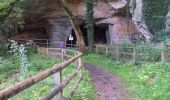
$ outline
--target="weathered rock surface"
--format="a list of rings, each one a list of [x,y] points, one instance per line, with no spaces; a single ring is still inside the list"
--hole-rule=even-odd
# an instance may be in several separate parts
[[[129,22],[127,25],[126,19],[122,17],[117,17],[117,21],[114,21],[117,23],[111,24],[109,26],[110,40],[110,44],[114,44],[127,43],[131,43],[131,39],[133,38],[134,33],[138,33],[138,32],[133,22],[131,21],[133,20],[129,20]]]
[[[133,9],[131,7],[132,19],[138,31],[142,34],[143,34],[146,39],[147,41],[148,39],[148,41],[152,39],[152,34],[149,32],[147,27],[143,19],[142,8],[143,7],[142,0],[136,0],[136,7],[137,8]],[[135,11],[132,11],[133,10]]]
[[[166,17],[167,19],[166,24],[166,28],[169,28],[170,30],[170,9]]]
[[[142,33],[144,28],[140,28],[138,27],[140,26],[142,22],[141,21],[139,26],[139,22],[134,20],[135,24],[133,23],[131,17],[129,23],[127,23],[126,12],[127,1],[125,0],[119,0],[105,1],[99,0],[95,3],[94,8],[94,15],[95,25],[101,27],[105,27],[106,29],[106,34],[108,39],[107,39],[110,44],[120,43],[125,38],[130,41],[131,37],[133,34],[138,32],[137,29],[142,30]],[[57,0],[32,0],[32,6],[27,10],[27,14],[25,17],[27,29],[40,28],[45,28],[47,33],[49,34],[51,41],[55,40],[66,41],[67,38],[72,31],[72,27],[70,23],[69,19],[67,15]],[[81,25],[86,22],[85,21],[85,13],[86,9],[84,3],[80,0],[69,0],[70,7],[71,7],[77,18],[80,25]],[[137,16],[137,14],[133,17]],[[138,8],[136,11],[137,12]],[[143,23],[142,26],[143,27]]]

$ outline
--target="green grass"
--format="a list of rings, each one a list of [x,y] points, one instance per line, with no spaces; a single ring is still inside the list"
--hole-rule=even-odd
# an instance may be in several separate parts
[[[6,50],[2,51],[1,50],[0,57],[0,89],[2,89],[8,87],[17,83],[20,81],[21,81],[19,72],[19,68],[20,64],[19,59],[12,55],[13,54],[6,53]],[[54,89],[54,80],[53,76],[51,76],[46,79],[34,85],[30,88],[25,90],[12,98],[10,99],[13,100],[40,100],[43,95],[44,97],[48,93]],[[31,65],[28,69],[28,72],[29,76],[32,76],[42,71],[51,67],[53,67],[54,64],[59,63],[59,61],[43,55],[40,55],[30,50],[28,50],[32,52],[28,54],[29,61]],[[87,100],[93,100],[94,98],[94,94],[93,96],[94,91],[90,77],[90,76],[89,72],[85,69],[84,68],[82,69],[83,75],[84,75],[82,80],[78,86],[78,88],[77,92],[72,98],[72,100],[82,100],[80,99]],[[62,71],[62,76],[64,80],[68,74],[70,74],[73,69],[75,69],[73,65],[69,65],[67,68]],[[70,90],[71,92],[71,86],[72,88],[76,81],[76,78],[71,81],[69,86],[64,89],[63,94],[64,94],[63,97],[64,99],[65,97]]]
[[[112,73],[118,75],[127,85],[131,91],[131,93],[132,95],[140,100],[169,100],[170,96],[170,64],[168,63],[162,62],[146,64],[138,66],[134,66],[133,62],[126,63],[118,62],[112,60],[109,57],[100,55],[93,54],[89,54],[84,57],[84,60],[88,61],[102,68],[107,70]]]

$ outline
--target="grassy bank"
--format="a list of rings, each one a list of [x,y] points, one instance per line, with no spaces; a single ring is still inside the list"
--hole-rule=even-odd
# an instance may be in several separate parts
[[[138,66],[136,66],[131,62],[127,63],[115,62],[108,57],[100,55],[92,54],[84,56],[84,60],[88,61],[111,72],[112,73],[117,75],[120,76],[129,87],[132,92],[131,94],[141,100],[169,100],[170,96],[170,64],[168,63],[160,63],[162,62],[156,63],[146,64]]]
[[[2,89],[10,86],[15,84],[20,81],[21,81],[20,76],[19,68],[20,64],[20,60],[15,56],[12,54],[7,53],[7,48],[5,51],[4,49],[0,51],[0,89]],[[54,89],[54,80],[53,76],[50,77],[42,81],[28,89],[13,97],[11,100],[40,100],[40,98],[48,93]],[[39,72],[49,68],[53,66],[55,64],[59,62],[59,61],[56,60],[46,56],[37,54],[37,53],[30,51],[32,52],[28,53],[28,59],[31,66],[28,69],[28,76],[30,76],[34,75]],[[93,91],[92,83],[91,82],[89,72],[85,69],[83,67],[83,75],[84,75],[82,80],[78,86],[78,88],[77,92],[73,97],[72,99],[75,100],[79,100],[81,99],[86,100],[91,100],[94,98]],[[63,92],[63,99],[71,89],[75,83],[76,81],[76,77],[70,84]],[[72,64],[65,69],[63,71],[63,80],[69,73],[70,75],[70,71],[74,69],[74,67]]]

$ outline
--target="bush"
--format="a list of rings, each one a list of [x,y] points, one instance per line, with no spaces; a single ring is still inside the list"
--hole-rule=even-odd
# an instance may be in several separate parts
[[[143,100],[149,99],[150,100],[168,100],[168,99],[170,96],[170,90],[169,85],[170,79],[170,75],[169,70],[170,72],[170,67],[169,63],[156,63],[154,64],[150,64],[142,65],[141,69],[140,69],[135,72],[131,72],[131,80],[129,81],[131,85],[132,85],[135,92],[134,93]]]
[[[1,89],[8,87],[17,83],[20,81],[21,81],[18,77],[20,76],[19,72],[20,60],[11,54],[7,53],[2,54],[8,56],[3,56],[3,58],[0,58],[0,90]],[[12,100],[16,100],[20,99],[25,100],[38,100],[42,98],[40,97],[47,95],[47,93],[48,93],[54,89],[54,78],[55,77],[51,76],[40,82],[20,93],[12,98]],[[31,76],[32,76],[38,73],[51,67],[55,64],[60,62],[55,59],[51,59],[53,58],[35,53],[34,52],[30,47],[28,51],[28,59],[30,63],[31,67],[28,68],[28,75]],[[86,100],[84,99],[90,100],[88,99],[93,100],[94,97],[93,92],[94,94],[92,83],[91,81],[89,72],[85,69],[83,67],[83,75],[84,75],[82,80],[78,86],[78,88],[77,93],[71,98],[74,100],[79,100],[81,99]],[[63,73],[63,80],[74,68],[74,66],[73,65],[69,65],[62,73]],[[71,89],[75,83],[76,82],[76,78],[73,80],[72,80],[70,85],[64,90],[64,94],[63,97],[67,96],[66,95]],[[2,62],[4,63],[1,64],[1,61]]]

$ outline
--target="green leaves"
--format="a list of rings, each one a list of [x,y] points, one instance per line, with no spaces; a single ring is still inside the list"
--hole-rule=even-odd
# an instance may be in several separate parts
[[[151,31],[155,33],[156,32],[160,31],[165,28],[166,15],[168,11],[168,6],[170,6],[170,1],[168,0],[143,0],[143,17],[148,27],[148,29],[149,27]]]
[[[4,34],[9,35],[11,34],[9,33],[17,33],[17,29],[20,28],[22,28],[22,24],[24,23],[23,18],[24,5],[25,7],[27,2],[24,0],[0,0],[1,4],[0,2],[0,30],[3,30]]]
[[[94,26],[93,22],[94,24],[93,19],[93,6],[94,0],[85,0],[86,8],[86,23],[87,29],[88,39],[88,43],[90,50],[91,52],[93,47],[94,41]]]
[[[170,64],[168,63],[162,62],[146,64],[138,66],[134,66],[134,64],[132,63],[120,63],[112,61],[111,59],[105,56],[98,55],[94,54],[92,54],[84,56],[84,60],[89,61],[92,63],[97,65],[102,68],[107,70],[112,73],[115,74],[119,75],[124,81],[125,83],[126,81],[130,89],[132,89],[133,94],[132,95],[137,97],[138,99],[143,100],[169,100],[170,96],[170,84],[169,86],[170,80]],[[129,92],[131,92],[130,90]],[[128,99],[127,97],[126,99]]]

